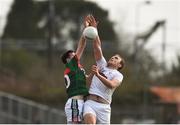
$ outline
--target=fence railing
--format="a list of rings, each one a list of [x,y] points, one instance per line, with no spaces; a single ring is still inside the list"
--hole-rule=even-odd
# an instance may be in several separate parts
[[[0,91],[0,124],[13,123],[22,123],[35,124],[39,123],[43,124],[52,124],[59,123],[57,124],[64,123],[65,123],[65,116],[64,111],[59,110],[54,108],[50,108],[49,106],[44,105],[28,100],[14,95],[3,92]]]

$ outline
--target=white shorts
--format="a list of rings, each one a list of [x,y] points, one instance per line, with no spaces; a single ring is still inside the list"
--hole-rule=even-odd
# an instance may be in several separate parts
[[[65,110],[67,121],[67,123],[73,123],[73,122],[77,123],[81,123],[82,121],[83,116],[81,115],[83,115],[84,101],[85,100],[81,100],[73,99],[69,98],[66,103],[65,106]]]
[[[84,116],[88,113],[90,113],[94,115],[95,117],[96,115],[96,124],[110,124],[111,110],[111,108],[109,104],[98,103],[98,102],[91,100],[87,100],[84,105],[84,111],[83,116]]]

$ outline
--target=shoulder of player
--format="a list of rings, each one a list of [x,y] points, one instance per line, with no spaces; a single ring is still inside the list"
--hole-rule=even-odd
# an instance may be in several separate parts
[[[112,72],[117,75],[123,77],[123,74],[117,70],[113,70]]]

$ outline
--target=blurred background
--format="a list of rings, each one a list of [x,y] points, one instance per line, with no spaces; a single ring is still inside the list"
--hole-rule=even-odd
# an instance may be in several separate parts
[[[126,66],[122,71],[124,78],[122,85],[117,88],[113,96],[112,108],[111,123],[163,123],[180,123],[180,43],[180,1],[178,0],[80,0],[0,0],[0,94],[0,123],[66,123],[64,111],[64,106],[67,98],[65,90],[64,80],[63,76],[64,66],[61,62],[60,57],[63,52],[69,49],[76,49],[78,41],[82,32],[82,25],[83,19],[88,13],[93,14],[99,22],[98,28],[100,37],[102,41],[102,47],[105,58],[107,59],[117,52],[124,57],[126,62]],[[95,63],[92,51],[92,42],[88,42],[83,56],[81,62],[84,66],[88,74],[90,70],[91,65]]]

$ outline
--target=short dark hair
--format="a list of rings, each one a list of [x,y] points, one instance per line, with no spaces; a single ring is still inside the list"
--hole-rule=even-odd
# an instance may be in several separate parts
[[[121,58],[120,65],[121,63],[121,67],[117,67],[119,68],[116,70],[120,71],[125,65],[125,60],[118,54],[114,54],[117,55]]]
[[[65,52],[61,57],[61,61],[65,64],[67,63],[67,58],[69,58],[69,54],[75,52],[73,50],[69,50]]]

